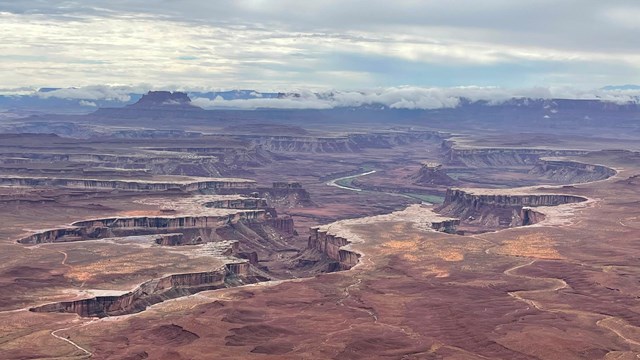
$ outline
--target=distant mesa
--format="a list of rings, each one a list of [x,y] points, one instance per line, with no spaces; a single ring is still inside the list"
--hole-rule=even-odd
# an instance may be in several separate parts
[[[187,94],[183,92],[157,91],[150,91],[144,95],[135,103],[127,106],[130,108],[151,109],[167,107],[176,108],[194,108],[199,109],[199,108],[191,104],[191,100]]]
[[[447,175],[446,171],[442,169],[442,164],[436,163],[424,162],[418,172],[418,173],[413,175],[413,179],[415,184],[422,185],[444,185],[449,186],[457,184],[456,180]]]
[[[205,110],[192,104],[189,96],[185,92],[155,91],[150,91],[133,104],[128,105],[124,107],[110,108],[100,108],[91,115],[99,118],[112,120],[116,119],[127,122],[131,119],[171,119],[172,121],[176,119],[195,118],[203,118],[208,116]]]

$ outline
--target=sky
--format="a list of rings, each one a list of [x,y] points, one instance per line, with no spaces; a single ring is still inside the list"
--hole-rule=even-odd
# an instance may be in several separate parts
[[[119,85],[174,89],[255,89],[263,91],[284,91],[292,89],[355,89],[396,87],[439,88],[461,87],[573,89],[595,89],[605,85],[640,84],[640,2],[632,0],[441,0],[339,0],[308,1],[280,0],[86,0],[80,1],[42,0],[0,0],[0,91],[45,87],[82,87],[100,85]]]

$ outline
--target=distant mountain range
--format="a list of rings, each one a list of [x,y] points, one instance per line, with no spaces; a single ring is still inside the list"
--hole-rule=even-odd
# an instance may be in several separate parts
[[[359,108],[372,110],[390,108],[400,108],[413,109],[409,106],[396,107],[388,103],[379,103],[376,99],[384,99],[384,95],[369,101],[363,100],[354,105],[345,100],[345,94],[367,96],[356,92],[346,93],[293,93],[259,92],[252,90],[242,90],[198,92],[182,92],[152,91],[147,94],[106,87],[95,87],[91,88],[43,88],[34,93],[23,95],[0,95],[0,120],[3,114],[10,114],[22,116],[43,114],[88,114],[100,109],[127,108],[138,103],[137,109],[152,108],[175,102],[175,105],[189,106],[184,109],[195,108],[190,99],[198,99],[198,105],[206,104],[207,109],[235,109],[268,108],[293,109],[308,109],[349,108]],[[488,99],[473,101],[462,97],[453,99],[450,94],[442,108],[464,106],[476,103],[480,105],[498,105],[523,107],[530,103],[534,104],[553,99],[505,98],[497,102]],[[630,85],[608,86],[599,89],[604,92],[620,93],[640,91],[640,85]],[[640,97],[630,97],[634,103],[640,102]],[[284,100],[281,107],[276,99]],[[611,98],[603,97],[607,103]],[[420,109],[416,100],[416,109]],[[624,100],[618,104],[624,105]],[[399,103],[405,100],[401,98]],[[430,109],[439,108],[435,106]]]
[[[11,112],[28,115],[42,113],[71,114],[83,114],[90,113],[99,108],[123,107],[135,103],[143,97],[144,93],[126,92],[120,93],[118,97],[99,99],[93,94],[88,94],[84,96],[79,92],[70,94],[65,91],[71,89],[53,88],[41,88],[36,93],[25,95],[0,95],[0,112]],[[209,92],[188,92],[189,98],[198,98],[215,99],[219,97],[224,100],[231,100],[265,98],[277,98],[281,93],[259,93],[253,90],[231,90],[233,91]]]
[[[607,86],[603,87],[602,90],[611,91],[621,90],[624,91],[629,90],[631,91],[636,90],[640,90],[640,85],[636,85],[628,84],[627,85]]]

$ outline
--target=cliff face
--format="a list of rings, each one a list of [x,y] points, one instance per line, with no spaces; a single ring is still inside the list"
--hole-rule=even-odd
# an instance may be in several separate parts
[[[441,214],[459,218],[464,222],[480,225],[491,228],[499,228],[520,226],[533,224],[544,219],[543,215],[528,207],[550,206],[587,201],[583,197],[559,194],[511,195],[477,194],[470,193],[457,189],[449,189],[446,194],[445,202],[435,210]]]
[[[290,217],[281,217],[277,218],[267,219],[267,224],[275,229],[285,233],[293,235],[297,235],[294,225],[294,220]]]
[[[182,118],[197,115],[203,117],[207,117],[207,112],[201,108],[191,104],[191,100],[187,94],[182,92],[156,91],[150,91],[144,95],[135,103],[122,108],[101,108],[92,114],[93,117],[112,119],[137,119],[144,118],[169,119]]]
[[[557,182],[568,183],[581,183],[601,180],[606,179],[616,174],[616,170],[600,165],[594,165],[571,161],[547,160],[541,160],[528,172],[533,175],[542,176]]]
[[[359,151],[355,144],[349,141],[348,137],[305,137],[283,136],[241,136],[247,139],[253,144],[267,150],[275,152],[293,152],[318,153],[354,152]]]
[[[255,182],[251,181],[213,180],[197,181],[181,183],[146,181],[122,180],[75,179],[55,178],[15,177],[0,177],[0,186],[45,187],[61,187],[91,189],[114,189],[132,191],[156,191],[179,190],[191,192],[201,190],[238,189],[250,189],[255,187]]]
[[[454,148],[451,142],[445,141],[443,144],[443,151],[446,163],[450,165],[473,167],[522,166],[535,165],[541,157],[549,157],[572,156],[585,155],[589,152],[578,150],[559,150],[537,149],[521,149],[499,148],[463,149]]]
[[[350,269],[358,263],[360,255],[355,252],[341,248],[349,244],[348,240],[344,238],[329,234],[325,231],[321,231],[317,228],[312,228],[310,231],[310,235],[308,241],[308,248],[319,251],[335,262],[329,266],[330,271],[338,271]]]
[[[415,184],[422,185],[440,185],[449,186],[454,185],[458,182],[447,175],[446,171],[443,170],[442,165],[438,164],[423,164],[417,174],[414,175],[412,179]]]
[[[107,218],[84,221],[79,221],[71,224],[78,227],[93,228],[101,228],[105,227],[113,229],[118,228],[136,229],[137,228],[152,229],[156,228],[160,229],[201,228],[211,228],[220,226],[229,223],[235,223],[239,221],[265,221],[265,212],[261,210],[245,211],[227,215],[219,216],[187,216],[165,217],[123,217]]]
[[[182,92],[158,91],[150,91],[144,95],[135,103],[128,106],[131,108],[138,108],[143,109],[147,108],[170,107],[180,107],[191,106],[191,100],[187,94]]]
[[[450,234],[456,233],[457,228],[460,224],[460,220],[458,219],[450,219],[448,220],[431,222],[431,228],[437,231],[448,233],[452,233]]]
[[[48,230],[22,238],[18,242],[24,244],[33,244],[98,239],[113,236],[125,236],[150,234],[184,232],[189,229],[214,229],[242,221],[247,222],[264,222],[267,218],[265,210],[255,210],[220,216],[195,216],[173,217],[150,217],[106,218],[75,222],[72,227]]]
[[[256,198],[244,198],[242,199],[219,200],[211,202],[205,204],[206,207],[214,208],[237,209],[264,209],[268,207],[266,199]]]
[[[441,141],[444,135],[438,132],[426,131],[398,131],[396,132],[364,133],[365,134],[348,134],[344,136],[334,137],[292,136],[237,135],[236,137],[242,139],[250,141],[253,145],[259,146],[266,150],[277,152],[300,152],[323,153],[358,152],[368,148],[390,148],[399,145],[407,144],[419,141]]]
[[[312,206],[314,205],[311,199],[309,192],[297,183],[274,183],[272,187],[262,187],[242,189],[218,189],[217,194],[239,194],[264,199],[273,206],[286,207],[297,207]]]
[[[34,312],[52,312],[75,313],[84,317],[98,317],[115,316],[140,312],[149,306],[166,300],[207,290],[211,290],[226,287],[231,283],[227,280],[233,278],[233,282],[250,283],[256,280],[249,277],[250,266],[247,261],[228,264],[223,269],[207,272],[176,274],[148,281],[132,291],[118,296],[100,296],[81,300],[53,303],[29,309]]]

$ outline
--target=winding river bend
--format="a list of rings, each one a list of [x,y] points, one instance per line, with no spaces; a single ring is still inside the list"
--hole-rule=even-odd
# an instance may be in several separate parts
[[[364,190],[358,188],[341,185],[338,183],[345,180],[351,180],[360,177],[376,173],[376,170],[372,170],[366,172],[354,175],[352,175],[331,180],[331,181],[327,182],[326,185],[331,186],[337,187],[343,189],[360,192]]]

